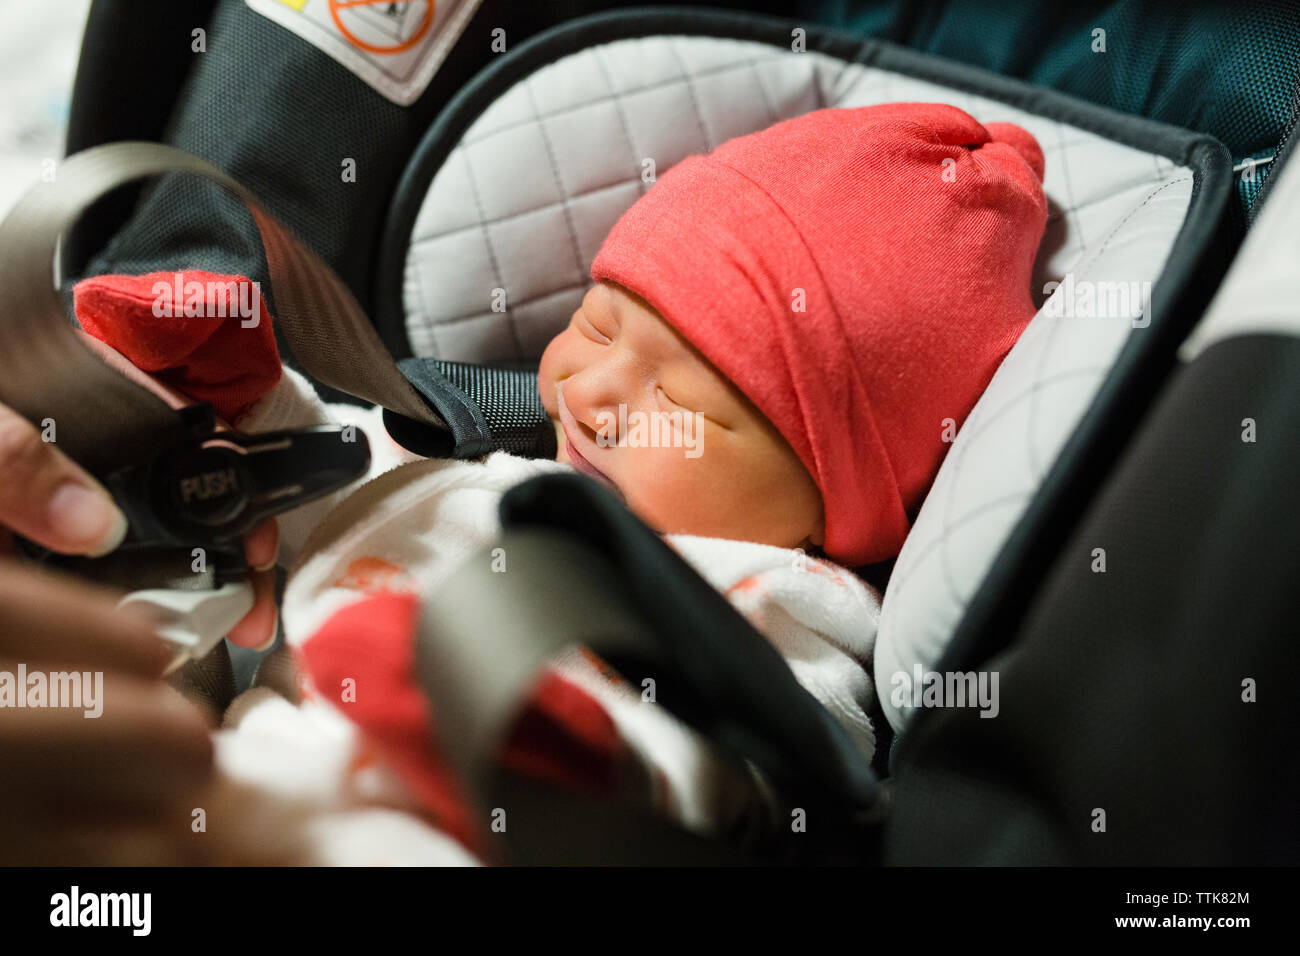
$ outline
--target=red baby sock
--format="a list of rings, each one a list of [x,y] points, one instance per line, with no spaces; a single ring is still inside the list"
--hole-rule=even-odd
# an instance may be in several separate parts
[[[300,661],[320,694],[357,725],[446,832],[477,853],[480,827],[476,826],[462,787],[439,755],[430,704],[417,683],[414,654],[419,598],[413,594],[382,591],[349,605],[332,616],[299,650]],[[615,789],[619,736],[611,718],[590,694],[551,671],[544,672],[503,750],[502,764],[517,772],[587,792],[610,793]]]
[[[219,417],[232,425],[275,385],[282,373],[270,315],[256,284],[246,278],[192,270],[183,272],[159,272],[140,276],[108,275],[85,279],[74,286],[74,310],[84,330],[125,356],[133,365],[195,400],[210,402]]]

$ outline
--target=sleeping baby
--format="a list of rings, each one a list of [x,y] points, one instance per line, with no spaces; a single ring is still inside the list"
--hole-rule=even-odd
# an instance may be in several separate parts
[[[255,432],[329,422],[356,424],[368,433],[375,458],[367,481],[280,517],[281,562],[292,566],[280,613],[298,676],[287,683],[264,680],[233,703],[218,738],[218,760],[228,775],[305,809],[294,816],[314,862],[466,862],[494,858],[485,809],[471,808],[438,755],[437,729],[414,677],[414,633],[421,599],[498,536],[497,506],[504,491],[535,474],[575,470],[606,486],[754,623],[784,656],[798,681],[840,721],[867,760],[875,753],[871,661],[880,594],[850,570],[896,556],[954,434],[1032,315],[1031,270],[1046,221],[1042,152],[1030,134],[1012,124],[982,124],[954,106],[891,104],[808,113],[677,163],[622,216],[599,249],[583,301],[541,357],[537,387],[557,436],[557,462],[528,460],[497,452],[478,462],[419,459],[386,438],[378,409],[325,404],[301,375],[280,367],[264,335],[249,362],[276,368],[250,400],[248,375],[229,368],[230,402],[209,376],[203,396],[240,430]],[[755,790],[688,730],[587,650],[574,647],[545,672],[501,759],[518,769],[562,783],[639,800],[697,831],[733,833],[756,815]],[[214,344],[179,335],[175,350],[142,293],[158,276],[87,279],[76,288],[76,311],[84,328],[149,373],[184,377]],[[210,338],[247,335],[235,320],[219,327]]]

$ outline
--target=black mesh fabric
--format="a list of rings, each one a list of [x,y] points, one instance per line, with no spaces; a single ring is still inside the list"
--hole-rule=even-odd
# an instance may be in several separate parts
[[[556,453],[555,431],[539,397],[536,372],[532,370],[488,367],[456,362],[438,361],[437,365],[442,374],[473,401],[486,419],[492,438],[493,450],[503,450],[526,457],[554,458]]]
[[[209,160],[260,197],[274,214],[317,252],[364,303],[369,269],[364,238],[378,231],[384,203],[378,186],[399,176],[416,129],[429,117],[419,106],[405,111],[368,88],[343,67],[296,36],[249,9],[241,0],[220,0],[207,27],[207,50],[195,59],[163,141]],[[274,314],[274,296],[254,222],[240,202],[215,185],[183,176],[168,176],[153,186],[129,223],[91,264],[86,272],[139,274],[158,270],[198,268],[214,272],[245,275],[261,283],[269,307]],[[343,182],[342,163],[346,157],[356,160],[356,183]],[[292,356],[281,338],[282,354],[292,363]]]
[[[803,9],[816,21],[848,28],[1050,88],[1126,112],[1212,135],[1227,146],[1237,163],[1274,154],[1293,114],[1293,95],[1300,72],[1300,5],[1290,0],[1254,0],[1244,3],[1173,0],[1078,0],[1064,5],[1028,0],[814,0]],[[1239,182],[1238,197],[1241,210],[1248,210],[1270,170],[1266,164]],[[1105,30],[1105,52],[1093,52],[1095,29]]]
[[[476,458],[500,449],[524,457],[554,459],[556,452],[556,440],[553,426],[538,395],[536,370],[530,367],[502,366],[492,367],[425,358],[410,358],[399,361],[399,369],[447,423],[451,440],[443,433],[389,412],[385,420],[391,434],[400,444],[417,453],[432,457]]]

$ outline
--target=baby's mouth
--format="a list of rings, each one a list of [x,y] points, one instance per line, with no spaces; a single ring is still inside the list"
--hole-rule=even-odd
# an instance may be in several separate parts
[[[570,465],[580,472],[592,478],[610,490],[623,501],[623,495],[615,482],[587,459],[579,450],[573,436],[577,428],[576,420],[565,406],[562,391],[557,388],[557,402],[561,429],[565,435],[566,451]]]
[[[616,487],[611,479],[597,468],[581,454],[575,446],[566,429],[566,441],[569,463],[577,470],[597,480],[616,491]]]

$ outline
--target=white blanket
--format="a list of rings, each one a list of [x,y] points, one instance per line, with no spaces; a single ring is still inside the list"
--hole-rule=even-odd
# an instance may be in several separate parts
[[[374,461],[367,479],[281,519],[281,560],[294,565],[281,608],[285,636],[291,646],[301,647],[339,610],[368,595],[356,582],[356,563],[392,569],[387,586],[427,595],[468,555],[493,542],[500,531],[496,508],[504,491],[536,474],[569,470],[566,464],[521,459],[499,452],[477,462],[418,459],[397,447],[383,430],[378,410],[323,404],[305,380],[286,369],[286,376],[240,426],[252,432],[329,422],[357,424],[370,439]],[[239,724],[218,734],[218,760],[228,775],[315,808],[302,815],[317,862],[465,863],[473,858],[408,812],[412,806],[396,779],[367,764],[370,783],[362,787],[355,778],[364,743],[356,729],[320,696],[295,707],[269,694],[236,702]],[[666,540],[713,586],[723,593],[785,657],[798,681],[841,721],[868,760],[873,754],[871,659],[880,607],[879,595],[850,572],[792,549],[675,534]],[[610,680],[577,650],[558,657],[552,666],[599,701],[614,722],[627,750],[642,763],[650,802],[686,826],[707,833],[725,828],[738,813],[739,785],[699,737],[628,684]],[[359,836],[373,829],[373,842]]]

